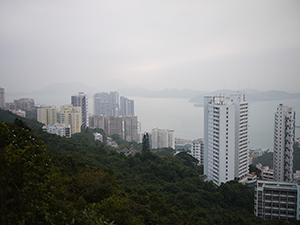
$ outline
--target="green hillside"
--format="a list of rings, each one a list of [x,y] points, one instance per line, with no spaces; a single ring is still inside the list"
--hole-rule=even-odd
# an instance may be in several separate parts
[[[260,163],[264,166],[270,166],[268,167],[273,168],[273,154],[271,151],[270,153],[266,153],[261,156],[253,158],[253,165]],[[295,144],[294,149],[294,159],[293,163],[294,165],[294,169],[293,167],[294,173],[296,170],[300,170],[300,149],[299,145]]]
[[[39,128],[40,124],[30,121],[34,127],[28,127],[21,119],[6,111],[0,110],[0,224],[147,224],[270,224],[288,224],[280,221],[265,221],[254,216],[253,212],[254,192],[253,187],[242,185],[235,181],[229,182],[218,187],[211,182],[205,182],[200,175],[203,168],[197,166],[193,158],[183,152],[175,156],[168,154],[162,156],[152,153],[149,149],[145,149],[138,154],[126,157],[108,146],[95,142],[91,142],[86,139],[68,139],[42,132]],[[299,224],[298,221],[291,221],[289,224]],[[138,148],[142,149],[142,144],[135,144]],[[88,129],[83,136],[90,135]],[[123,143],[124,146],[132,143]]]

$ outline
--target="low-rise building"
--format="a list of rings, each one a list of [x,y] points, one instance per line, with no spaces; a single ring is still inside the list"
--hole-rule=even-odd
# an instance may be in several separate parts
[[[264,181],[258,180],[255,190],[255,202],[254,209],[255,215],[264,219],[278,219],[287,221],[291,219],[295,219],[299,220],[300,210],[299,202],[300,194],[300,185],[293,183],[282,182]]]
[[[64,137],[70,138],[71,136],[71,125],[70,125],[55,123],[56,124],[49,125],[45,125],[41,128],[45,131],[49,133],[58,135]]]
[[[257,167],[261,172],[261,174],[262,180],[271,181],[273,181],[273,170],[268,167],[270,166],[261,166],[263,165],[259,163],[259,164],[256,165],[256,169]]]
[[[103,142],[103,135],[99,133],[95,132],[97,133],[93,133],[95,141],[98,141]]]

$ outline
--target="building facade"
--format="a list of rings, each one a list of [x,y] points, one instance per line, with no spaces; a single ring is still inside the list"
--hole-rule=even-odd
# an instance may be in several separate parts
[[[134,100],[131,100],[126,97],[122,96],[120,98],[120,115],[125,116],[130,116],[130,115],[134,116]]]
[[[164,129],[166,130],[155,128],[153,128],[151,134],[151,147],[152,149],[165,148],[170,148],[168,147],[175,149],[175,139],[174,130]]]
[[[56,106],[52,105],[48,106],[43,107],[45,108],[37,108],[37,121],[46,125],[52,125],[56,123],[57,123],[57,111]]]
[[[138,121],[137,116],[126,116],[128,117],[124,117],[124,139],[129,142],[133,141],[138,142],[139,142],[138,129]]]
[[[71,125],[69,125],[56,123],[54,124],[49,125],[45,125],[41,128],[45,131],[49,133],[58,135],[63,137],[70,138],[71,136]]]
[[[14,100],[15,110],[21,109],[22,110],[27,111],[31,111],[35,109],[35,104],[33,99],[25,98],[21,98],[18,100]]]
[[[78,133],[82,132],[81,131],[82,121],[81,107],[76,107],[72,105],[66,105],[60,107],[60,123],[68,125],[72,126],[71,127],[71,134]]]
[[[79,95],[75,96],[71,96],[71,104],[76,107],[81,107],[82,121],[82,126],[87,127],[89,126],[88,106],[88,96],[83,93],[84,92],[79,92]]]
[[[93,96],[94,102],[94,115],[99,116],[101,115],[106,117],[107,116],[111,116],[110,107],[110,102],[109,104],[110,98],[110,97],[108,93],[101,92],[103,93],[97,93]]]
[[[248,121],[249,117],[248,104],[245,99],[245,94],[237,93],[238,94],[233,94],[226,98],[224,95],[216,96],[208,96],[204,97],[204,173],[207,177],[208,180],[212,180],[215,184],[219,185],[228,181],[242,178],[248,174],[249,170],[249,152],[248,129],[249,125]]]
[[[286,106],[280,104],[277,108],[275,115],[274,137],[273,170],[273,177],[274,181],[289,182],[293,182],[293,154],[294,150],[295,128],[295,113],[294,108]]]
[[[5,109],[5,92],[4,88],[0,87],[0,107],[1,109]]]
[[[293,183],[282,182],[264,181],[258,180],[255,190],[255,200],[254,209],[255,215],[264,219],[278,219],[287,221],[291,219],[295,219],[299,220],[300,210],[299,204],[300,202],[300,185]]]
[[[197,165],[204,165],[204,143],[202,137],[201,139],[193,140],[191,143],[191,155],[199,161],[199,164]]]

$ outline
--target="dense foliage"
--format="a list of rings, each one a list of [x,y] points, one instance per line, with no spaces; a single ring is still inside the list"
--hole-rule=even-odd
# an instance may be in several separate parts
[[[145,149],[138,154],[126,157],[118,153],[110,147],[86,138],[75,138],[68,139],[42,132],[37,124],[30,128],[21,120],[16,119],[11,123],[0,122],[0,224],[129,224],[285,224],[281,221],[265,221],[253,215],[254,187],[242,185],[235,181],[229,182],[218,187],[211,182],[205,182],[201,175],[202,167],[197,166],[197,161],[184,152],[175,155],[167,154],[163,157],[153,153],[149,149]],[[296,220],[290,224],[299,224]],[[5,115],[6,119],[12,115]],[[139,144],[140,149],[143,145]]]

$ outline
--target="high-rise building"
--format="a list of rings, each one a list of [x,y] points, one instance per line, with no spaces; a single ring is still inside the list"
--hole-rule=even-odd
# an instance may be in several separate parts
[[[88,108],[88,96],[83,93],[84,92],[79,92],[79,95],[75,96],[71,96],[71,104],[76,107],[81,107],[82,119],[82,126],[87,127],[89,126]]]
[[[286,106],[280,104],[277,108],[275,115],[274,140],[273,166],[273,177],[274,181],[289,182],[293,182],[293,155],[295,132],[295,113],[294,108]]]
[[[0,108],[3,109],[5,108],[5,93],[4,88],[1,88],[0,86]]]
[[[66,105],[60,107],[60,123],[68,125],[72,126],[71,127],[71,134],[78,133],[82,132],[81,131],[82,119],[81,108],[80,106],[76,107],[75,107],[72,105]]]
[[[123,121],[122,117],[117,117],[111,116],[108,121],[109,127],[108,125],[109,131],[108,129],[108,134],[117,134],[121,137],[119,138],[123,138]]]
[[[46,125],[52,125],[56,123],[57,123],[57,110],[55,106],[53,105],[49,106],[45,106],[44,108],[37,108],[37,121]]]
[[[130,116],[130,115],[134,116],[134,100],[131,100],[126,97],[122,96],[120,98],[120,112],[122,116]]]
[[[233,94],[226,98],[222,95],[218,96],[205,96],[204,99],[204,173],[207,177],[208,180],[212,180],[217,185],[227,182],[236,178],[242,178],[248,174],[249,156],[248,127],[248,103],[245,99],[245,94],[239,93],[237,94]]]
[[[16,110],[20,109],[26,111],[31,111],[35,109],[35,104],[33,99],[25,98],[21,98],[18,100],[14,100],[15,107],[15,111]]]
[[[103,116],[111,116],[110,96],[108,93],[101,92],[103,93],[97,93],[93,96],[94,100],[94,115],[98,116],[102,115]]]
[[[283,182],[265,181],[258,180],[255,190],[255,202],[254,209],[255,215],[264,219],[278,219],[287,221],[291,219],[295,219],[300,220],[300,187],[298,184],[292,183]]]
[[[124,117],[124,139],[129,142],[134,141],[138,142],[139,138],[138,137],[138,121],[137,116],[126,116],[128,117]]]
[[[174,130],[165,129],[165,130],[154,128],[151,133],[151,139],[152,149],[165,148],[170,148],[168,147],[175,149],[175,139]]]
[[[119,93],[117,92],[110,92],[110,102],[111,116],[119,116],[119,108],[120,102]]]
[[[191,144],[191,155],[199,161],[199,165],[204,165],[204,146],[203,139],[201,138],[199,139],[193,140]]]

